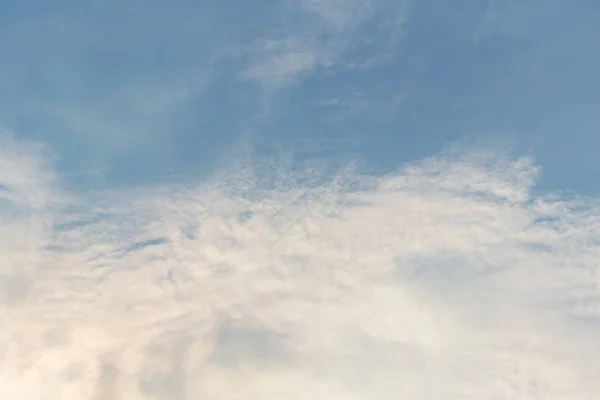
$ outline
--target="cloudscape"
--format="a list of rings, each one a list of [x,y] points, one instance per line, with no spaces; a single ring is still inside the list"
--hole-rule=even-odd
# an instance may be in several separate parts
[[[592,111],[598,105],[599,81],[591,72],[600,63],[597,28],[600,7],[556,1],[469,1],[452,6],[434,1],[303,0],[295,2],[92,1],[87,4],[63,0],[48,4],[7,1],[0,19],[0,123],[0,398],[20,400],[371,399],[557,399],[592,400],[600,397],[600,193],[597,187],[600,163],[595,157],[600,122]]]

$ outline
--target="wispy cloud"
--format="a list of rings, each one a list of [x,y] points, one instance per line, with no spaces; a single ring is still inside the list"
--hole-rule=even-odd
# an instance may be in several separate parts
[[[402,38],[402,26],[406,20],[407,2],[396,3],[392,8],[386,1],[344,0],[304,0],[291,12],[299,16],[286,27],[257,40],[243,52],[249,63],[242,73],[242,77],[256,80],[270,92],[275,91],[293,84],[321,68],[331,68],[339,65],[345,52],[357,45],[352,39],[356,31],[366,23],[375,23],[385,32],[383,41],[395,46]],[[356,68],[358,64],[363,67],[376,65],[379,59],[389,54],[378,54],[378,58],[359,61],[345,61],[341,66],[349,68]]]
[[[52,12],[26,6],[9,7],[6,20],[2,26],[0,74],[11,79],[0,82],[2,93],[0,117],[3,126],[25,126],[37,136],[51,137],[55,141],[83,142],[95,148],[98,156],[123,151],[169,135],[174,112],[200,97],[211,79],[212,47],[218,45],[218,37],[214,42],[206,41],[205,31],[209,30],[204,21],[211,10],[203,10],[196,7],[142,7],[110,1],[90,3],[71,12],[71,5],[58,1]]]
[[[495,0],[490,0],[483,16],[479,25],[474,29],[473,34],[473,44],[476,45],[480,44],[489,33],[492,27],[497,21],[500,17],[500,13],[498,12]]]
[[[352,94],[345,97],[330,98],[326,100],[319,102],[319,106],[329,108],[331,117],[328,120],[335,123],[346,123],[353,118],[361,117],[364,120],[371,119],[379,122],[390,123],[396,118],[398,111],[408,96],[406,93],[396,94],[389,98],[384,98],[377,102],[367,100],[368,96],[358,92],[353,92]]]
[[[210,81],[212,71],[206,70],[176,78],[171,81],[165,80],[161,82],[126,85],[109,94],[96,96],[80,104],[67,102],[51,104],[40,104],[35,107],[35,113],[49,115],[59,120],[77,137],[85,137],[88,142],[109,152],[122,152],[165,136],[173,130],[168,128],[173,125],[173,116],[191,100],[200,95]]]
[[[256,98],[264,94],[263,103],[269,103],[270,95],[294,84],[322,69],[355,68],[369,64],[380,53],[357,57],[347,55],[358,48],[368,47],[375,42],[396,43],[405,17],[405,8],[396,1],[332,0],[285,2],[270,10],[268,4],[259,5],[255,15],[238,14],[237,8],[185,2],[177,6],[127,4],[112,1],[87,4],[72,12],[69,2],[58,2],[51,12],[27,6],[12,7],[7,11],[8,19],[1,27],[0,50],[3,54],[0,64],[0,79],[0,88],[4,95],[0,102],[1,125],[52,143],[66,160],[61,167],[77,170],[104,171],[105,176],[117,176],[115,160],[145,160],[144,152],[156,153],[157,164],[173,161],[176,169],[194,162],[171,160],[188,151],[200,137],[217,144],[233,138],[242,131],[256,131],[256,121],[263,121],[264,113],[256,104]],[[246,84],[248,79],[263,89],[259,95]],[[374,29],[371,35],[362,35],[360,29]],[[226,118],[228,123],[216,122],[219,118]],[[131,175],[144,175],[138,170]]]
[[[399,398],[448,399],[594,399],[598,397],[600,294],[598,272],[599,201],[591,198],[567,199],[533,190],[540,171],[530,158],[514,158],[494,150],[458,148],[413,164],[387,176],[370,176],[348,167],[331,176],[312,166],[293,170],[284,163],[250,160],[210,181],[89,194],[70,194],[62,190],[47,158],[37,145],[13,141],[0,147],[0,232],[1,240],[0,393],[1,398],[117,399],[250,398],[395,399]]]

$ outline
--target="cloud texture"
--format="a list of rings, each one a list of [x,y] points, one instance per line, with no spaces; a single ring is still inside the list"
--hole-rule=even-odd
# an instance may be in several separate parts
[[[535,192],[534,185],[540,172],[533,161],[491,149],[457,147],[384,176],[369,175],[350,165],[330,173],[324,163],[304,163],[300,169],[284,158],[268,160],[246,157],[210,180],[89,193],[68,193],[52,170],[51,154],[38,145],[4,138],[0,152],[0,398],[29,400],[38,399],[310,399],[596,399],[600,394],[599,330],[600,302],[598,250],[600,204],[594,198],[571,198]]]

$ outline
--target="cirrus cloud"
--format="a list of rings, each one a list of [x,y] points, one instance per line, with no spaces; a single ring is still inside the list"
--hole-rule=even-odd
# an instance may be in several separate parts
[[[256,40],[242,52],[247,59],[247,66],[242,72],[241,77],[259,82],[269,92],[275,92],[291,85],[321,68],[367,68],[375,66],[385,60],[394,51],[393,47],[403,38],[402,28],[407,18],[408,2],[398,2],[354,0],[303,0],[293,9],[300,17],[293,19],[283,28],[270,33]],[[379,39],[390,47],[377,56],[358,60],[343,60],[344,54],[355,47],[366,44],[355,40],[356,31],[368,23],[375,24],[379,33]]]

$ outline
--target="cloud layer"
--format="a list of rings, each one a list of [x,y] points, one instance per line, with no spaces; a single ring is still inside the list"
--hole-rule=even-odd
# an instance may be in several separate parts
[[[210,180],[94,193],[70,193],[61,188],[59,177],[52,173],[50,153],[36,144],[4,139],[0,150],[0,397],[10,399],[337,399],[598,399],[600,288],[598,239],[600,232],[600,205],[597,200],[536,193],[534,186],[540,172],[532,160],[491,149],[458,147],[385,176],[371,176],[350,165],[330,174],[322,163],[307,163],[299,168],[284,158],[269,160],[249,157]]]

